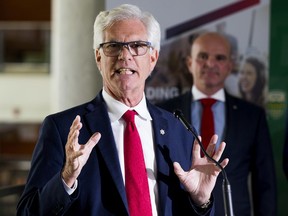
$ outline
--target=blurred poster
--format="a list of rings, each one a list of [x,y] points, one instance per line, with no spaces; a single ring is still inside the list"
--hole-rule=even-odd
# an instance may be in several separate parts
[[[189,52],[194,38],[200,33],[207,31],[216,31],[226,35],[232,45],[234,68],[227,80],[225,85],[228,92],[235,96],[243,98],[264,107],[266,102],[268,87],[269,51],[269,32],[270,2],[257,0],[243,0],[224,6],[213,11],[208,11],[202,15],[193,18],[170,28],[166,29],[166,37],[162,42],[160,54],[158,62],[151,76],[147,81],[145,92],[149,100],[155,103],[177,96],[185,92],[190,90],[193,82],[192,77],[186,66],[186,58]]]

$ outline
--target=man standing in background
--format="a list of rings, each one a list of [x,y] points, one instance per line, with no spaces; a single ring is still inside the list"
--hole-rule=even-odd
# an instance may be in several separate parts
[[[197,37],[194,41],[191,48],[191,52],[187,59],[187,65],[193,77],[193,85],[191,91],[158,105],[172,112],[176,109],[182,110],[184,115],[202,135],[200,129],[201,125],[202,107],[200,100],[208,98],[215,100],[212,106],[213,117],[214,133],[219,134],[219,140],[225,140],[227,146],[222,156],[230,158],[229,164],[225,169],[232,188],[232,192],[233,206],[235,215],[248,216],[253,212],[255,216],[276,216],[277,203],[276,196],[276,181],[273,154],[265,111],[261,108],[245,101],[234,97],[228,94],[224,89],[224,84],[227,77],[231,72],[232,68],[231,55],[231,45],[223,35],[213,32],[207,32]],[[223,178],[219,176],[216,183],[213,193],[215,197],[216,215],[221,216],[225,215],[222,190],[222,184]],[[220,144],[217,142],[216,147]]]

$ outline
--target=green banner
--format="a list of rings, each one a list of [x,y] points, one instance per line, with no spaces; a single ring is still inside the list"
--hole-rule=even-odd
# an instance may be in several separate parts
[[[268,111],[268,118],[274,151],[277,176],[278,198],[278,216],[288,216],[288,210],[287,199],[288,191],[288,182],[284,174],[282,166],[284,138],[285,132],[285,126],[288,86],[288,21],[287,23],[288,15],[287,10],[288,2],[284,0],[280,0],[276,1],[271,1],[271,12],[270,57],[269,82]]]

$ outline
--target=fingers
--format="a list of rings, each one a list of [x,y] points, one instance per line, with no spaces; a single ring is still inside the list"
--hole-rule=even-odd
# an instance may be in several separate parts
[[[221,143],[218,149],[215,153],[213,157],[216,161],[219,161],[225,149],[226,145],[226,143],[225,142],[221,142]],[[226,158],[220,163],[223,168],[225,168],[229,162],[229,160],[230,159]]]
[[[70,131],[79,130],[81,129],[82,125],[81,121],[79,120],[81,120],[79,115],[77,115],[73,121],[71,126],[70,127]]]
[[[219,135],[215,134],[211,137],[210,142],[207,148],[208,149],[205,149],[208,155],[212,156],[214,153],[217,141],[218,141],[218,136]],[[193,149],[193,156],[201,157],[200,153],[201,151],[200,145],[198,144],[197,139],[195,139]],[[201,142],[201,136],[198,136],[198,137]]]
[[[213,157],[214,159],[218,161],[221,157],[223,152],[224,152],[224,151],[226,144],[225,142],[221,142],[221,143],[218,148]]]
[[[218,135],[216,134],[212,136],[208,148],[207,146],[207,150],[206,150],[209,155],[213,156],[213,159],[217,161],[219,161],[225,149],[226,145],[226,143],[225,142],[221,142],[216,152],[215,151],[216,144],[218,140]],[[221,166],[224,168],[229,162],[229,161],[228,157],[221,162]]]
[[[74,151],[78,149],[78,137],[80,133],[80,129],[82,128],[82,123],[80,121],[80,117],[81,116],[77,115],[74,120],[71,126],[70,127],[70,131],[69,131],[67,143],[69,148]]]
[[[174,168],[174,171],[176,175],[180,178],[180,176],[182,176],[184,172],[184,171],[178,162],[174,162],[173,164]]]
[[[224,169],[226,167],[229,162],[229,159],[227,158],[225,159],[221,162],[221,165]]]
[[[211,138],[208,146],[206,150],[207,154],[211,156],[213,156],[215,150],[216,144],[218,140],[218,135],[216,134],[214,134]]]
[[[80,150],[80,146],[78,142],[78,138],[80,133],[80,129],[82,128],[82,124],[80,120],[81,120],[79,115],[77,115],[73,121],[70,127],[70,129],[67,140],[67,144],[71,150],[76,151]],[[88,148],[92,148],[97,144],[101,137],[101,135],[99,132],[95,132],[90,138],[86,144],[87,145],[82,145]],[[78,154],[77,154],[78,156],[80,155]]]
[[[216,144],[212,143],[210,144],[209,144],[206,150],[207,154],[211,156],[213,155],[215,150]]]
[[[82,129],[82,124],[80,120],[81,120],[79,115],[77,115],[73,121],[70,127],[70,129],[67,140],[66,148],[66,152],[67,156],[70,155],[70,158],[74,160],[82,155],[85,155],[90,154],[92,150],[99,141],[101,137],[101,133],[97,132],[93,134],[85,145],[79,144],[78,137],[79,139],[80,131],[81,127]]]
[[[88,141],[85,146],[86,147],[92,150],[99,141],[101,137],[101,134],[99,132],[95,132],[97,133],[94,133]]]
[[[194,141],[192,152],[193,158],[199,158],[201,157],[200,152],[201,150],[200,145],[197,140],[196,138]],[[201,136],[198,136],[198,137],[201,142]]]
[[[219,135],[215,134],[211,137],[209,144],[216,144],[218,140],[218,136]]]

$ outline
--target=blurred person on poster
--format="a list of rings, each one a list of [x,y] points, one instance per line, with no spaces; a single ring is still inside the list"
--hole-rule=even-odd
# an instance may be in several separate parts
[[[251,215],[252,210],[256,216],[276,216],[276,180],[273,154],[269,132],[264,109],[246,101],[230,95],[224,88],[225,80],[230,73],[231,69],[231,47],[229,41],[219,33],[213,32],[207,32],[197,37],[191,47],[191,52],[187,59],[187,65],[193,77],[194,82],[191,91],[157,105],[172,112],[177,109],[182,110],[183,114],[198,131],[200,135],[202,110],[203,110],[200,100],[210,98],[216,101],[212,107],[214,123],[214,132],[219,135],[219,140],[225,140],[227,145],[222,157],[230,159],[229,164],[225,169],[232,188],[232,193],[233,207],[235,215]],[[219,176],[216,183],[213,193],[215,197],[215,215],[220,216],[225,215],[224,210],[222,187],[223,178]],[[250,198],[250,189],[252,197]],[[217,143],[216,148],[218,147],[219,143]]]
[[[240,71],[239,76],[239,87],[240,95],[243,99],[248,101],[257,105],[265,108],[265,91],[267,82],[266,81],[266,73],[265,64],[257,58],[255,57],[247,57],[244,62]]]
[[[200,157],[200,147],[193,137],[172,114],[151,104],[146,98],[144,92],[145,82],[151,73],[157,62],[160,48],[160,25],[150,13],[141,11],[137,6],[125,4],[108,11],[102,11],[96,18],[94,26],[94,43],[95,59],[103,81],[103,88],[92,101],[46,117],[42,125],[38,141],[34,151],[29,174],[25,189],[18,204],[17,215],[35,215],[39,216],[48,215],[90,216],[101,215],[142,216],[203,215],[214,215],[214,200],[212,192],[221,169],[205,157]],[[224,141],[212,156],[218,136],[212,136],[207,152],[218,162],[226,146]],[[132,142],[138,146],[137,153],[143,154],[136,158],[131,159],[137,151],[127,152]],[[225,159],[220,163],[224,168],[228,163],[229,159]],[[131,132],[136,136],[130,137]]]
[[[227,77],[225,81],[225,88],[227,92],[234,96],[238,97],[240,93],[239,92],[238,83],[239,63],[240,58],[241,60],[241,55],[239,54],[239,50],[237,37],[227,31],[227,25],[226,21],[221,21],[220,23],[216,24],[215,29],[216,27],[216,32],[226,37],[229,42],[231,46],[231,60],[232,66],[230,74]]]

